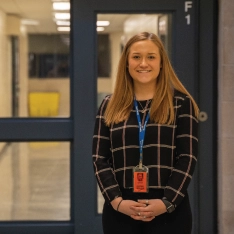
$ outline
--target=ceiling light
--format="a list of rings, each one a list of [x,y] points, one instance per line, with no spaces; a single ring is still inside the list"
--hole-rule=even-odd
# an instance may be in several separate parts
[[[106,29],[103,27],[97,27],[96,30],[99,31],[104,31]]]
[[[109,21],[97,21],[97,26],[107,26],[111,23]]]
[[[53,2],[53,9],[56,10],[70,10],[70,3],[68,2]]]
[[[55,24],[62,26],[70,26],[70,21],[63,21],[59,20],[55,22],[57,23]]]
[[[21,22],[23,25],[39,25],[39,21],[35,20],[27,19],[22,19]]]
[[[55,18],[59,20],[66,20],[70,19],[70,13],[55,13]]]
[[[61,32],[69,32],[70,31],[70,27],[58,27],[57,30]]]
[[[50,0],[53,2],[70,2],[70,0]]]

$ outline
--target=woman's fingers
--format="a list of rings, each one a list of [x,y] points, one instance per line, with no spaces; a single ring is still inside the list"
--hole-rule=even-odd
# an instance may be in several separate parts
[[[147,206],[143,204],[140,205],[142,206],[131,206],[130,208],[137,213],[140,212],[145,212],[149,211]]]
[[[141,215],[137,214],[138,215],[131,215],[131,219],[132,218],[136,220],[147,221],[145,222],[150,221],[156,217],[154,216]]]
[[[141,202],[135,202],[134,207],[146,207],[146,204],[145,204]]]
[[[132,215],[138,218],[136,219],[140,219],[145,218],[143,219],[155,216],[153,214],[153,212],[138,212]]]
[[[145,204],[145,205],[149,205],[150,204],[150,200],[146,199],[141,199],[143,200],[138,200],[138,203]]]

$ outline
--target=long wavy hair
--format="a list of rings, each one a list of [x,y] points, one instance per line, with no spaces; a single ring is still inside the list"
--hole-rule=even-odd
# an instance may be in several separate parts
[[[104,117],[106,125],[109,126],[114,123],[118,123],[123,121],[129,118],[130,113],[133,107],[134,95],[134,89],[133,80],[128,70],[128,58],[130,49],[133,44],[139,41],[148,40],[152,41],[159,49],[161,60],[161,69],[159,74],[156,80],[155,93],[151,105],[150,113],[150,117],[151,121],[162,124],[171,124],[174,122],[175,114],[174,110],[173,101],[174,90],[177,90],[189,96],[192,102],[194,109],[196,117],[198,117],[199,111],[198,107],[192,96],[189,93],[180,81],[176,75],[169,60],[168,56],[162,43],[158,37],[154,33],[143,32],[130,38],[124,48],[119,62],[115,87],[114,91],[107,106]]]

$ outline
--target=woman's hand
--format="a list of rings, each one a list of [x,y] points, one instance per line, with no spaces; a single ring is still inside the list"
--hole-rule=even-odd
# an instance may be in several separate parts
[[[149,200],[138,200],[138,205],[134,206],[130,207],[132,208],[130,209],[134,211],[134,214],[130,216],[135,220],[150,221],[157,216],[162,214],[166,212],[167,211],[166,208],[165,204],[163,203],[161,199],[151,199]],[[140,206],[139,205],[140,204],[142,204],[146,205],[144,207]]]
[[[135,207],[142,208],[146,206],[144,203],[134,202],[136,201],[130,200],[122,200],[122,197],[119,197],[115,199],[111,202],[112,207],[113,207],[116,211],[118,207],[118,212],[120,212],[124,214],[132,217],[132,215],[137,215],[137,213],[132,209],[131,208],[131,207]]]

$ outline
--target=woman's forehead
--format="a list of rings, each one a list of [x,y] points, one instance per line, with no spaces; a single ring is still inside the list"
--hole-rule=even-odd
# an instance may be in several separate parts
[[[155,45],[155,43],[149,40],[142,40],[144,41],[140,41],[133,43],[130,47],[130,53],[139,53],[143,52],[154,53],[158,53],[159,51],[159,49],[157,45]]]

